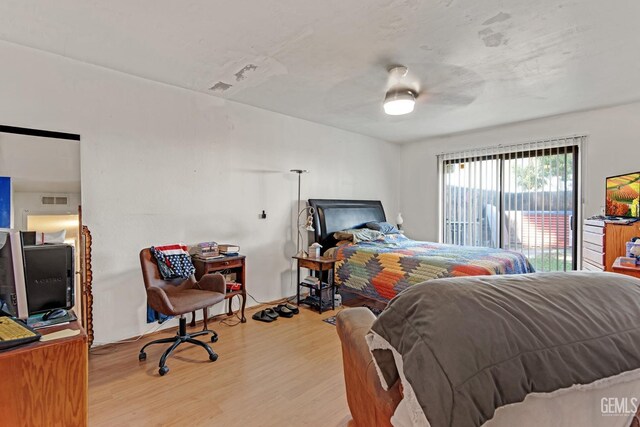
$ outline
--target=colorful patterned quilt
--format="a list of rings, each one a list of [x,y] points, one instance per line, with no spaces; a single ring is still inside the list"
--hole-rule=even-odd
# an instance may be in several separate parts
[[[386,235],[384,241],[364,242],[339,246],[335,251],[336,261],[335,281],[337,285],[345,287],[349,292],[380,301],[387,302],[409,286],[432,279],[446,277],[530,273],[536,271],[523,254],[494,248],[451,245],[411,240],[401,235]]]

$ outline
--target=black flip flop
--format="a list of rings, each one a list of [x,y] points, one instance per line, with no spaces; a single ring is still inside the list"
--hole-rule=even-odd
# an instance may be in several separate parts
[[[281,317],[290,318],[295,314],[284,305],[281,304],[273,308],[277,314],[278,313]]]
[[[269,323],[273,321],[274,319],[266,314],[264,309],[256,313],[251,317],[255,320]]]
[[[294,315],[299,313],[299,309],[297,306],[287,303],[285,303],[284,306],[288,309],[293,312]]]
[[[279,315],[275,310],[271,308],[266,308],[268,309],[263,310],[266,316],[270,317],[271,319],[276,320],[279,316]]]

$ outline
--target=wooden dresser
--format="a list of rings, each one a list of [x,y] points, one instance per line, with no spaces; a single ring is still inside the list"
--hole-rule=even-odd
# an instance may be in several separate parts
[[[1,424],[8,426],[60,426],[71,427],[87,425],[88,352],[86,334],[77,321],[68,325],[53,327],[40,330],[43,335],[65,328],[80,329],[79,335],[46,342],[36,342],[0,352],[0,376],[2,383],[0,390]]]
[[[596,220],[585,220],[583,231],[583,247],[582,268],[586,270],[599,271],[613,271],[613,265],[617,257],[625,255],[626,249],[626,242],[633,237],[640,236],[640,222],[627,225],[605,223],[604,221]],[[618,269],[614,272],[622,273]]]

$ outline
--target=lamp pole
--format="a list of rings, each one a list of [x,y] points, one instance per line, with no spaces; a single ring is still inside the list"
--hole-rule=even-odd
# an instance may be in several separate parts
[[[300,211],[301,193],[301,174],[310,172],[308,170],[298,169],[291,169],[290,172],[298,174],[298,181],[297,204],[297,213],[301,212]],[[300,233],[298,229],[299,225],[298,223],[299,219],[299,213],[296,219],[296,224],[297,246],[296,253],[300,253]]]

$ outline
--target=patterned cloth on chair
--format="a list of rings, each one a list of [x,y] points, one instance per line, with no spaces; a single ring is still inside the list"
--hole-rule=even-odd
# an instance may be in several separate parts
[[[177,244],[169,245],[151,247],[150,250],[157,262],[159,272],[164,280],[168,280],[180,278],[186,278],[194,274],[195,270],[186,246]],[[159,313],[147,305],[147,323],[152,323],[156,321],[161,323],[172,317]]]
[[[178,244],[151,247],[150,250],[157,262],[160,273],[165,281],[179,278],[186,278],[194,274],[195,270],[186,246]]]

